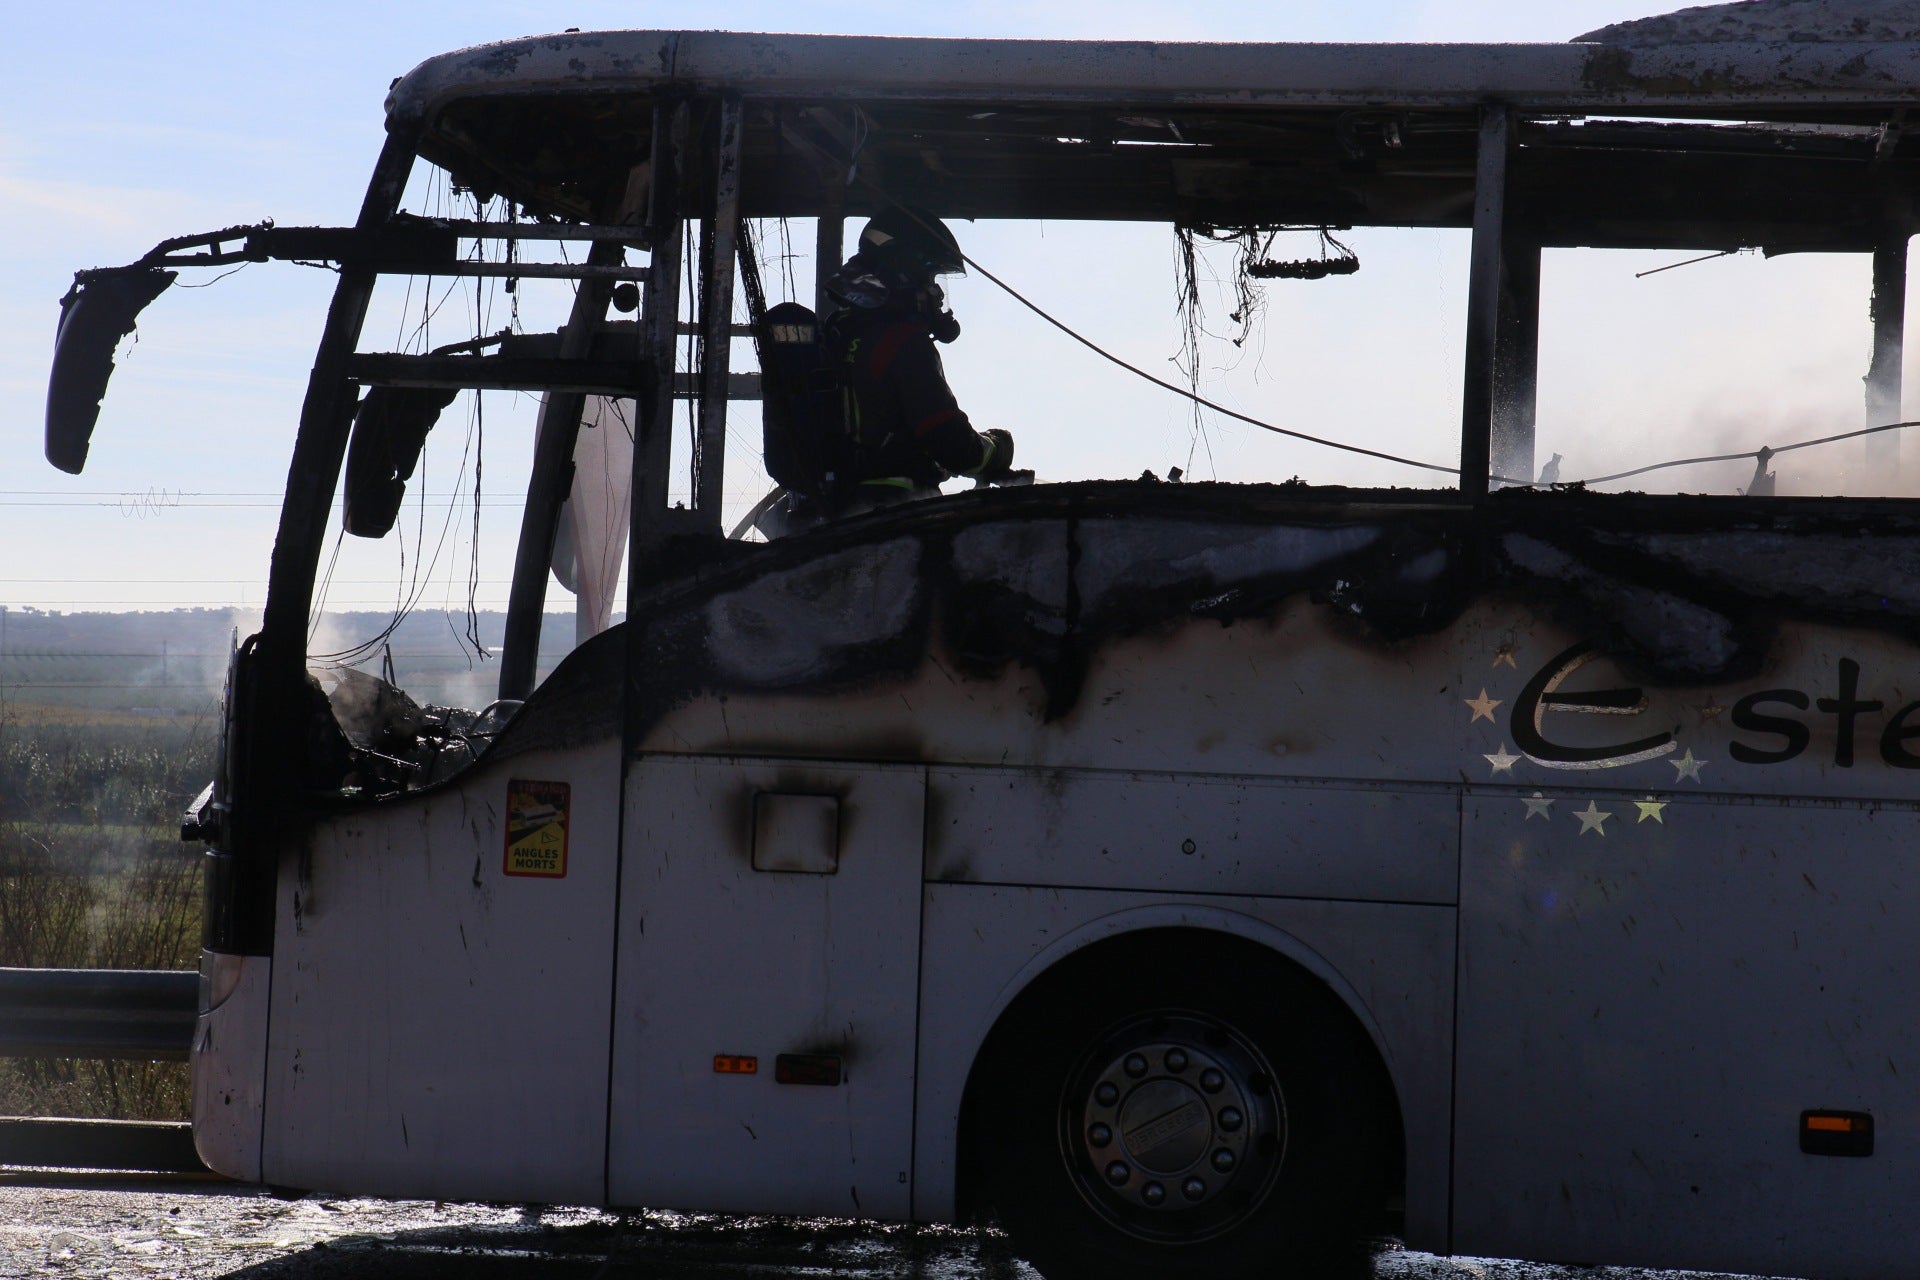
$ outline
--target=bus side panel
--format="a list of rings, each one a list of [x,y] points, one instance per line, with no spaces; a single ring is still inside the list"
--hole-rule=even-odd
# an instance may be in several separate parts
[[[1458,798],[1437,789],[1423,793],[1250,778],[1207,778],[1001,769],[954,769],[929,773],[928,880],[1009,883],[1451,904],[1457,892]]]
[[[1469,797],[1464,828],[1455,1248],[1461,1253],[1799,1275],[1910,1278],[1920,1257],[1914,1072],[1920,1071],[1920,1029],[1913,988],[1920,887],[1911,856],[1920,840],[1920,814],[1848,804],[1552,793],[1546,808],[1519,795]],[[1798,1138],[1803,1110],[1871,1112],[1878,1134],[1865,1159],[1803,1154]]]
[[[401,1196],[602,1203],[604,1196],[605,1109],[617,843],[617,742],[608,740],[575,750],[533,753],[471,770],[446,788],[382,804],[316,827],[306,856],[289,855],[281,870],[268,1061],[264,1177],[270,1183]],[[529,854],[515,864],[544,874],[506,874],[511,804],[517,848],[538,848],[537,833],[565,810],[564,876]]]
[[[921,863],[924,838],[924,771],[918,768],[645,756],[629,766],[614,1040],[609,1187],[614,1204],[904,1219],[909,1211]]]
[[[1406,1238],[1415,1248],[1442,1248],[1446,1238],[1455,917],[1452,907],[1185,895],[1170,900],[1163,894],[1077,889],[935,884],[926,886],[913,1216],[920,1220],[946,1220],[955,1210],[959,1105],[976,1056],[999,1013],[1044,969],[1084,945],[1143,928],[1187,927],[1233,934],[1270,947],[1326,979],[1357,1014],[1383,1055],[1401,1104],[1406,1135]]]

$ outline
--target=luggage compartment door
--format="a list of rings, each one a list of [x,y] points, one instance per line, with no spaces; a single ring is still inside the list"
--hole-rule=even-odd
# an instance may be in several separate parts
[[[628,765],[610,1094],[609,1199],[620,1205],[899,1218],[909,1214],[925,781],[918,768],[655,756]]]

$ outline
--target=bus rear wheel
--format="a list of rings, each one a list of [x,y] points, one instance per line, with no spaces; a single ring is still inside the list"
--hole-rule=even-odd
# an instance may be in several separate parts
[[[1254,948],[1223,947],[1233,966],[1204,973],[1143,963],[1137,947],[1115,946],[1036,990],[1003,1020],[971,1120],[987,1197],[1019,1250],[1050,1280],[1165,1280],[1169,1277],[1311,1277],[1315,1280],[1366,1272],[1363,1231],[1382,1194],[1383,1130],[1371,1058],[1323,985]]]

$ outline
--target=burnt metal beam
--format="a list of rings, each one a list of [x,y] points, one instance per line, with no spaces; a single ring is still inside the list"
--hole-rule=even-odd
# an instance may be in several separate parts
[[[534,453],[517,548],[502,645],[499,696],[503,699],[525,699],[535,683],[547,585],[561,512],[572,488],[573,456],[585,403],[586,388],[559,389],[551,382],[537,422]],[[580,279],[568,322],[560,333],[557,366],[579,370],[606,337],[606,315],[614,279],[605,273]],[[634,223],[642,193],[650,189],[648,166],[644,162],[630,169],[622,193],[599,220],[606,226]],[[624,268],[626,241],[597,238],[588,252],[588,268]],[[615,361],[628,371],[611,395],[631,394],[635,379],[632,361]],[[633,239],[642,238],[642,228],[632,228]],[[636,278],[650,280],[650,270]]]
[[[833,309],[826,292],[827,283],[844,263],[844,245],[845,223],[842,201],[841,206],[819,216],[816,227],[815,252],[814,308],[818,317],[825,318]]]
[[[724,382],[717,383],[707,375],[688,372],[677,372],[674,378],[674,398],[691,400],[714,396],[716,403],[745,400],[758,400],[762,398],[762,375],[756,372],[726,372]]]
[[[643,388],[637,402],[629,563],[630,618],[633,597],[659,566],[652,563],[667,535],[671,519],[667,505],[676,383],[676,333],[680,318],[680,281],[684,233],[682,188],[693,104],[685,100],[660,100],[654,107],[651,201],[647,224],[654,249],[640,317],[640,352]]]
[[[1489,105],[1482,110],[1476,175],[1462,405],[1459,487],[1463,495],[1477,501],[1488,493],[1497,394],[1501,299],[1506,251],[1506,191],[1512,140],[1511,113],[1504,105]]]
[[[1903,421],[1904,318],[1906,307],[1909,235],[1905,218],[1896,216],[1888,218],[1886,232],[1872,256],[1873,289],[1870,308],[1873,331],[1873,346],[1865,392],[1865,426],[1872,427]],[[1866,460],[1871,475],[1887,481],[1897,478],[1901,463],[1900,432],[1888,431],[1866,437]]]
[[[1537,472],[1535,442],[1541,248],[1524,236],[1515,220],[1507,219],[1502,247],[1502,266],[1494,361],[1490,469],[1495,483],[1531,481]]]
[[[545,392],[555,397],[563,394],[627,397],[635,394],[640,378],[638,363],[631,359],[578,359],[511,356],[441,356],[388,353],[360,353],[348,365],[348,377],[367,385]]]
[[[311,712],[306,669],[309,625],[318,568],[358,401],[358,390],[345,373],[357,346],[378,274],[374,268],[349,264],[341,269],[305,393],[272,554],[261,631],[241,648],[232,670],[232,730],[227,749],[230,845],[222,851],[218,897],[210,877],[205,943],[209,946],[250,955],[273,952],[278,853],[285,840],[287,805],[314,776],[305,739],[289,739],[283,726],[304,723]],[[388,133],[355,225],[372,229],[394,218],[415,158],[417,129],[399,128]]]
[[[697,401],[698,430],[692,462],[693,505],[702,528],[720,534],[728,408],[733,298],[740,202],[740,146],[744,112],[738,95],[727,95],[718,103],[713,176],[715,185],[712,216],[702,219],[701,236],[700,353],[701,393]]]

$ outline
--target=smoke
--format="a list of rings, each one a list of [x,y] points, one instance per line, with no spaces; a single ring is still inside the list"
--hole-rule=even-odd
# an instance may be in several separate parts
[[[1777,450],[1867,426],[1862,383],[1871,350],[1870,273],[1863,255],[1738,255],[1644,276],[1650,269],[1674,265],[1675,253],[1554,249],[1543,260],[1537,458],[1562,453],[1559,480],[1576,481],[1685,458]],[[1890,432],[1780,453],[1769,460],[1777,494],[1801,496],[1920,496],[1920,439]],[[1756,480],[1756,462],[1750,459],[1648,471],[1601,487],[1657,493],[1733,494],[1747,491]],[[1888,461],[1903,452],[1911,460],[1904,468]]]

